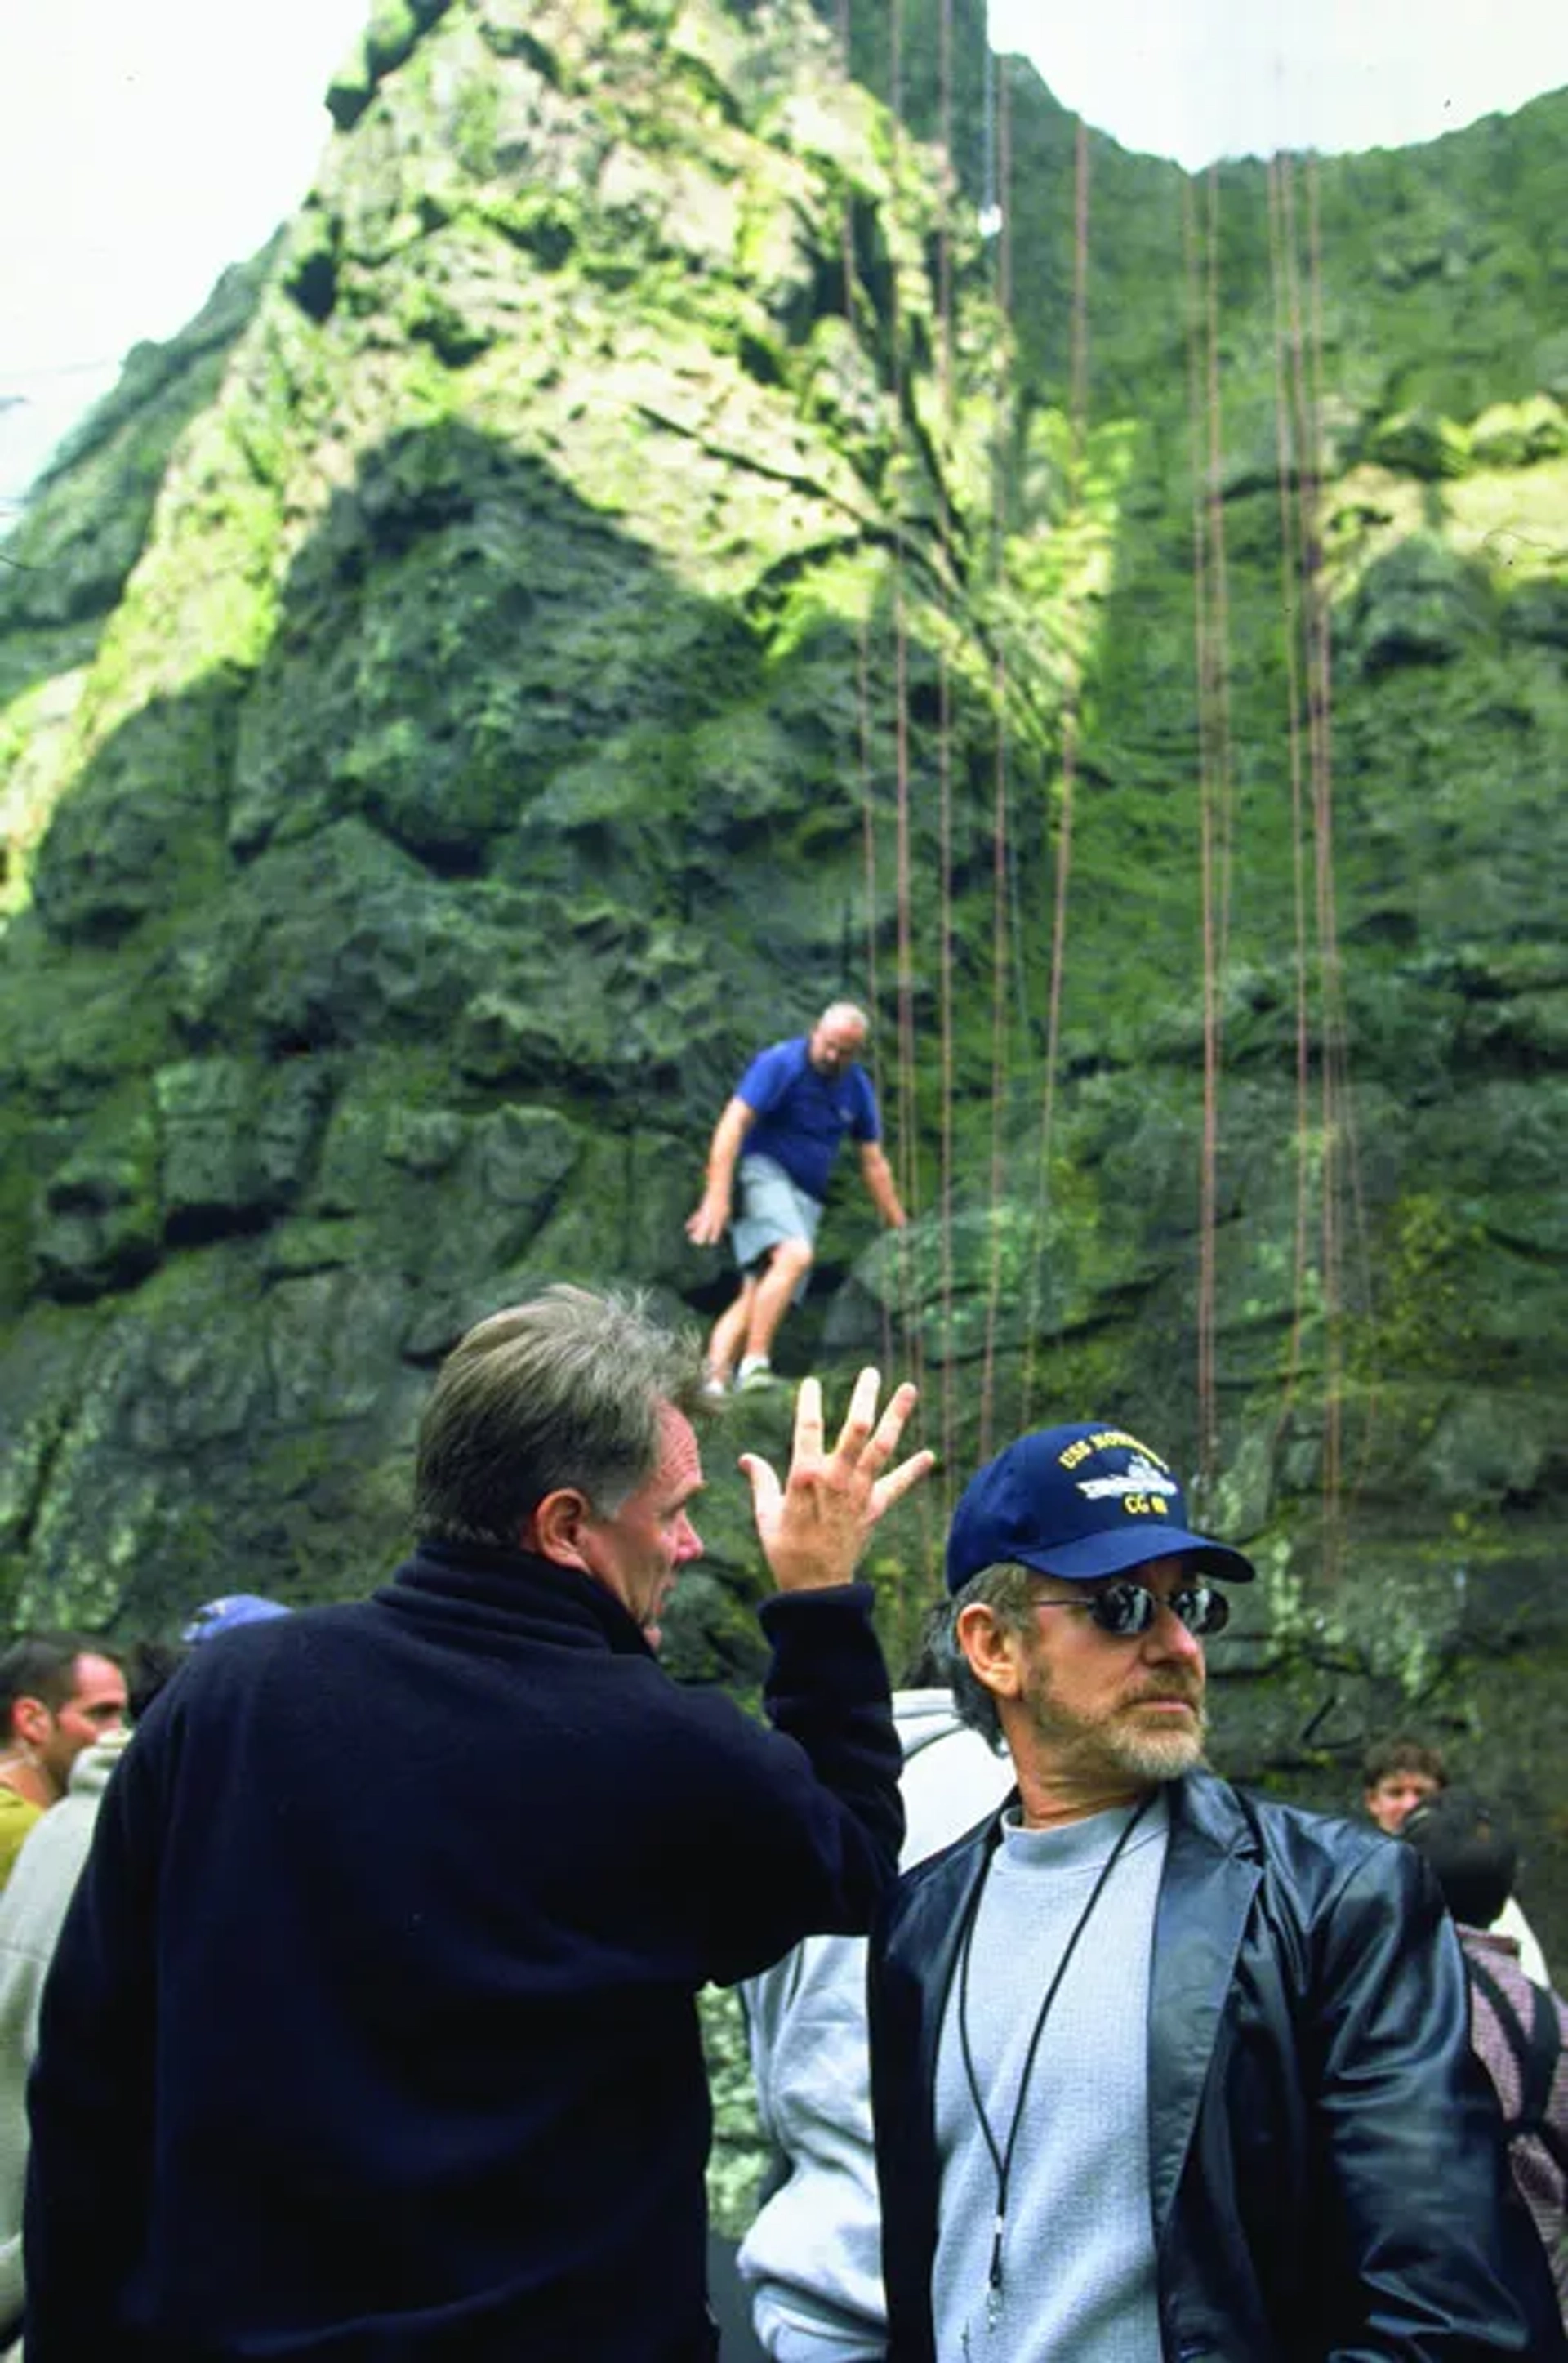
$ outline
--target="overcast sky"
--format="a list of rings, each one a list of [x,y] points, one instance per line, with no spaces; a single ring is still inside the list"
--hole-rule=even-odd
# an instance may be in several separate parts
[[[1194,171],[1221,157],[1312,146],[1328,152],[1424,142],[1494,111],[1511,111],[1542,91],[1568,85],[1568,6],[1561,0],[990,0],[991,43],[1029,53],[1058,98],[1130,148],[1175,157]]]
[[[6,94],[0,180],[0,527],[55,438],[109,383],[133,341],[170,336],[199,307],[222,266],[254,250],[305,194],[329,128],[322,93],[368,14],[368,0],[274,0],[240,11],[231,0],[12,0],[0,10],[0,87]],[[992,42],[1030,54],[1058,97],[1124,143],[1199,167],[1220,155],[1310,144],[1330,150],[1421,140],[1568,82],[1568,0],[991,0]]]

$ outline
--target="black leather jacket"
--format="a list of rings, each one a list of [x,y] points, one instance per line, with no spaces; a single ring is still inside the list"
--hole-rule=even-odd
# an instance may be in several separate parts
[[[1342,1821],[1251,1799],[1202,1772],[1171,1784],[1169,1840],[1154,1936],[1148,2047],[1150,2180],[1165,2363],[1470,2363],[1480,2357],[1568,2357],[1543,2254],[1510,2184],[1492,2093],[1470,2049],[1465,1971],[1435,1885],[1414,1851]],[[872,2069],[889,2315],[889,2363],[935,2363],[930,2293],[940,2182],[933,2111],[937,2041],[966,1909],[1000,1827],[995,1817],[902,1880],[872,1947]]]

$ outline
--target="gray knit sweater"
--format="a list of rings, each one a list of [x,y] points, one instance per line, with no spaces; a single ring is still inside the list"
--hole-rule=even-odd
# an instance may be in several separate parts
[[[988,2322],[988,2290],[999,2186],[965,2066],[960,2033],[960,1977],[955,1976],[942,2028],[936,2078],[936,2132],[942,2171],[939,2236],[932,2283],[937,2354],[975,2363],[1161,2363],[1148,2169],[1146,2054],[1150,1949],[1168,1828],[1164,1795],[1157,1793],[1110,1877],[1077,1943],[1028,2072],[1010,2179],[999,2313]],[[962,2022],[987,2122],[998,2151],[1004,2150],[1040,2003],[1101,1869],[1131,1815],[1121,1808],[1061,1826],[1025,1830],[1009,1814],[978,1903]]]

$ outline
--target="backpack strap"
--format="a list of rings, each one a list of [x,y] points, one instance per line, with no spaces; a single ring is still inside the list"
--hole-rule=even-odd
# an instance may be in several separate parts
[[[1562,2050],[1561,2030],[1552,1997],[1540,1987],[1532,1985],[1532,2008],[1528,2033],[1507,1993],[1491,1971],[1466,1950],[1465,1960],[1472,1982],[1492,2008],[1517,2066],[1520,2080],[1520,2103],[1518,2113],[1505,2124],[1508,2141],[1532,2136],[1543,2144],[1560,2172],[1568,2175],[1568,2143],[1548,2117],[1552,2085]]]

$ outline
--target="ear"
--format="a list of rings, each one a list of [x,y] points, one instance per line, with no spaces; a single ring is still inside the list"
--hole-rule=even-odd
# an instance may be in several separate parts
[[[24,1695],[14,1702],[12,1713],[12,1732],[15,1741],[39,1747],[48,1741],[54,1723],[53,1714],[39,1699]]]
[[[584,1529],[593,1514],[587,1495],[573,1488],[560,1488],[544,1496],[523,1523],[519,1537],[523,1547],[541,1557],[588,1573],[592,1571],[583,1549]]]
[[[999,1618],[994,1610],[982,1603],[972,1603],[960,1613],[955,1625],[955,1636],[976,1679],[999,1698],[1016,1698],[1022,1689],[1022,1670],[1020,1659],[1019,1636]]]

